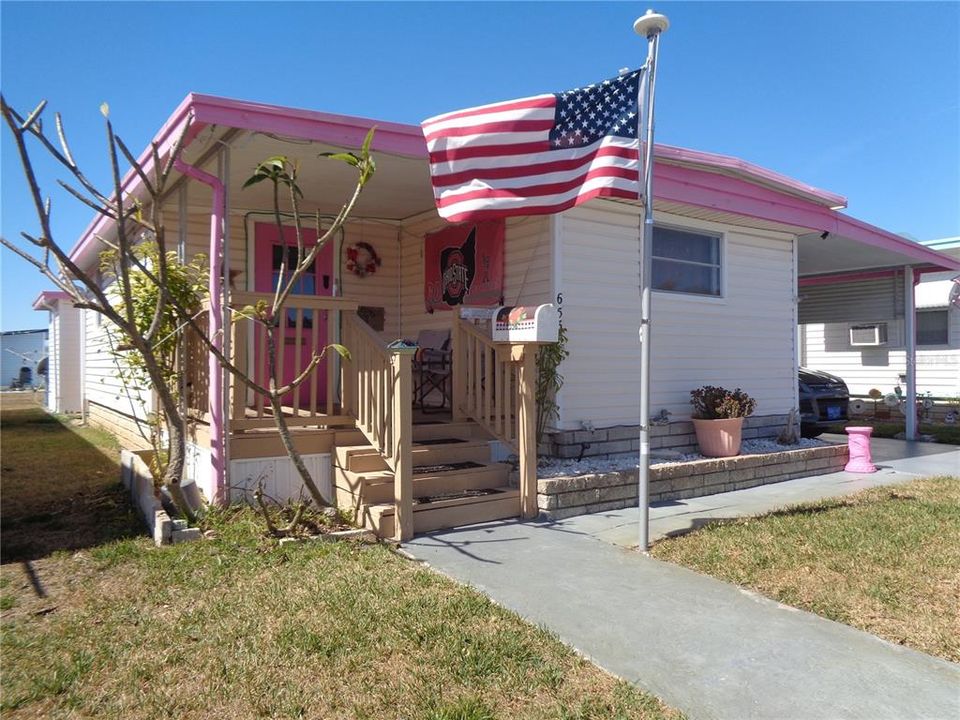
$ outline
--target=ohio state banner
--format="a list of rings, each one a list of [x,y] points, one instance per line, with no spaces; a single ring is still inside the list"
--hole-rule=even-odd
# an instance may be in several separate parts
[[[503,218],[453,226],[425,236],[424,250],[425,303],[427,311],[448,310],[457,305],[501,305],[503,290],[505,223]]]

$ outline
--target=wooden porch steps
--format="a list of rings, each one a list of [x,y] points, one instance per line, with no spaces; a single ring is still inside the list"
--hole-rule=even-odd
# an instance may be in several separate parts
[[[412,465],[413,527],[417,533],[518,516],[520,512],[519,490],[508,486],[509,464],[491,462],[489,435],[473,422],[432,422],[413,426]],[[394,478],[380,452],[349,432],[338,433],[335,455],[335,482],[338,507],[355,512],[356,519],[382,537],[393,537],[395,529]]]
[[[519,489],[504,486],[493,489],[494,493],[487,495],[434,500],[422,503],[415,503],[413,507],[413,518],[414,534],[515,517],[519,516]],[[364,507],[363,516],[364,523],[382,537],[392,537],[394,533],[395,508],[393,502],[368,504]]]

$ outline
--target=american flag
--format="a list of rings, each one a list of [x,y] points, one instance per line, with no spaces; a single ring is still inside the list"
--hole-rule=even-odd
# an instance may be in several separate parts
[[[424,121],[421,125],[428,147],[433,188],[439,214],[451,222],[473,221],[497,217],[556,213],[597,197],[639,198],[638,90],[643,68],[598,83],[561,93],[541,95],[442,114]]]

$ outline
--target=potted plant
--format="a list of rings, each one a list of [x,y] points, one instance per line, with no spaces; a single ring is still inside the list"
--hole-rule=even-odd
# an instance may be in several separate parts
[[[740,451],[743,419],[754,412],[756,401],[739,388],[731,391],[724,388],[706,385],[691,392],[691,400],[694,410],[692,418],[701,454],[707,457],[729,457],[738,455]]]

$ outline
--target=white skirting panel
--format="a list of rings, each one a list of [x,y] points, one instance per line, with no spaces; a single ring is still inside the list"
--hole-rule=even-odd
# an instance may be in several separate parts
[[[265,495],[279,502],[309,496],[292,462],[286,456],[280,457],[234,460],[230,464],[230,502],[253,502],[253,492],[262,478]],[[323,496],[332,500],[333,494],[331,471],[331,455],[327,453],[302,455],[302,459]]]
[[[211,456],[209,448],[202,447],[187,441],[185,456],[185,473],[187,482],[193,481],[208,502],[213,496],[213,474],[211,464]]]

